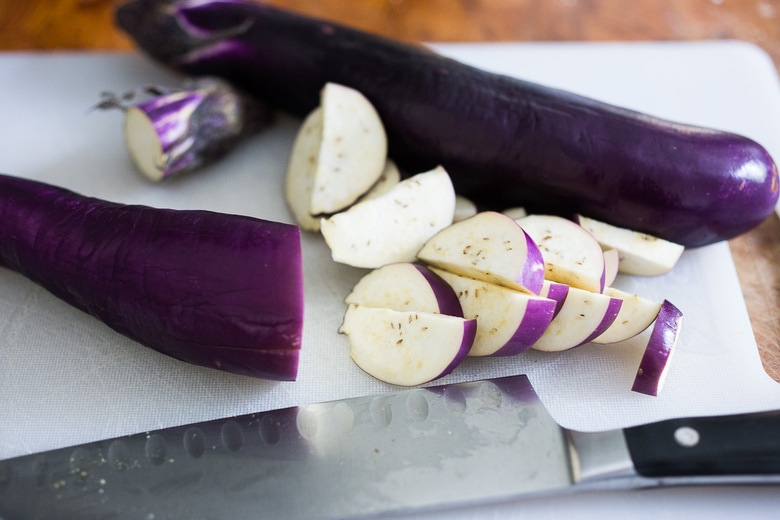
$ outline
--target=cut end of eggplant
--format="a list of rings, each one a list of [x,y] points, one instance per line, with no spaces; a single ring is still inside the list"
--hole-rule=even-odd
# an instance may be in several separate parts
[[[329,82],[322,90],[320,104],[307,115],[296,136],[289,159],[285,179],[285,195],[287,202],[297,221],[305,230],[314,231],[320,230],[320,218],[346,210],[358,201],[374,198],[390,189],[400,181],[400,173],[394,163],[387,158],[387,138],[382,122],[372,104],[359,91]]]
[[[478,213],[472,217],[457,222],[443,229],[431,237],[417,253],[417,258],[428,264],[459,275],[482,280],[533,294],[539,294],[542,288],[544,273],[544,265],[541,252],[528,234],[512,219],[500,213],[488,211]]]
[[[555,301],[491,283],[462,276],[439,269],[432,269],[435,273],[446,281],[454,290],[461,304],[464,318],[475,319],[477,323],[477,333],[468,355],[474,357],[515,355],[527,350],[540,338],[551,322],[556,305]]]
[[[563,301],[549,326],[537,342],[531,347],[536,351],[557,352],[577,347],[590,341],[602,333],[615,321],[621,306],[621,301],[604,294],[591,292],[571,286],[567,286],[567,290],[558,292],[549,290],[552,286],[561,285],[554,282],[545,283],[548,298],[557,297],[562,297]]]
[[[340,332],[349,337],[351,358],[364,371],[379,380],[399,386],[414,386],[426,383],[451,373],[467,355],[476,334],[476,321],[447,315],[409,311],[402,312],[384,308],[375,308],[349,304]]]
[[[468,198],[462,195],[456,194],[456,199],[455,212],[453,218],[453,222],[458,222],[476,215],[478,211],[476,204]]]
[[[165,177],[167,160],[154,124],[144,111],[135,107],[131,107],[126,111],[124,133],[127,148],[134,163],[143,175],[154,182],[159,182]]]
[[[330,250],[334,261],[357,267],[376,268],[393,263],[415,261],[417,253],[426,241],[438,232],[451,224],[455,205],[455,193],[448,173],[440,167],[415,175],[395,185],[383,195],[361,202],[320,222],[320,230]]]
[[[604,251],[614,250],[618,251],[618,269],[620,273],[644,276],[657,276],[665,274],[672,270],[684,251],[684,246],[658,237],[616,226],[577,214],[576,221],[596,239]]]
[[[567,219],[553,215],[533,214],[516,220],[516,221],[534,240],[542,255],[545,267],[545,279],[562,283],[593,292],[603,292],[605,279],[605,260],[601,247],[592,234],[579,225]]]
[[[370,101],[357,90],[333,83],[327,83],[322,91],[321,106],[323,112],[322,127],[322,141],[319,147],[310,205],[310,213],[314,215],[331,214],[346,209],[379,180],[385,168],[387,157],[387,138],[381,119]]]
[[[278,380],[295,380],[302,341],[304,302],[300,229],[292,225],[244,216],[198,210],[179,210],[120,204],[81,195],[68,190],[35,181],[0,175],[0,228],[0,265],[21,273],[67,303],[91,315],[115,331],[161,353],[189,363],[255,377]]]
[[[600,335],[590,341],[594,343],[607,344],[620,342],[639,335],[647,329],[656,319],[660,311],[662,304],[648,299],[613,288],[607,288],[604,293],[623,302],[617,317],[612,325]]]
[[[464,315],[457,296],[451,286],[437,274],[425,266],[404,262],[385,265],[366,274],[359,280],[345,299],[345,303],[372,307],[387,308],[398,311],[416,311],[437,314],[445,314],[460,317]]]
[[[98,108],[118,108],[124,110],[124,138],[130,155],[138,169],[149,179],[156,182],[177,174],[195,171],[221,158],[234,149],[240,141],[267,126],[273,119],[273,112],[261,101],[247,96],[225,81],[211,77],[199,77],[176,88],[148,87],[137,92],[131,91],[120,96],[109,93],[104,94],[104,100],[99,104]],[[135,99],[143,93],[144,100]]]

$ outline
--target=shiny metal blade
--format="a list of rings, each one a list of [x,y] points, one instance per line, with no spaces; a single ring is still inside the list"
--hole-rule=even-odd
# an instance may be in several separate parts
[[[565,434],[544,409],[525,375],[483,381],[420,389],[279,410],[173,428],[0,461],[0,518],[110,518],[114,519],[211,518],[249,519],[260,518],[339,518],[488,501],[568,487],[573,483]]]

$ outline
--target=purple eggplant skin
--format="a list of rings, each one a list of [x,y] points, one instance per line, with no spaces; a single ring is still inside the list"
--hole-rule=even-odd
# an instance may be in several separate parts
[[[115,22],[147,54],[169,67],[194,75],[218,75],[279,108],[302,117],[318,104],[320,90],[327,81],[359,89],[376,107],[388,132],[390,156],[407,172],[415,173],[442,164],[451,176],[457,192],[490,210],[522,205],[532,211],[570,216],[578,212],[615,225],[640,231],[694,248],[734,237],[754,228],[772,213],[779,195],[778,168],[765,148],[744,136],[671,122],[542,85],[483,71],[437,54],[423,47],[399,42],[323,20],[315,19],[249,0],[132,0],[117,7]]]
[[[194,364],[265,379],[288,381],[296,380],[303,325],[303,286],[300,232],[296,226],[243,216],[199,210],[160,209],[139,205],[124,205],[81,195],[63,188],[14,176],[0,175],[0,266],[17,271],[66,302],[99,319],[114,330],[160,352]]]
[[[665,380],[665,375],[674,352],[683,322],[683,314],[676,306],[667,300],[664,300],[654,325],[632,386],[632,391],[653,396],[657,396],[661,390]]]
[[[177,88],[149,87],[144,89],[146,96],[140,100],[134,99],[137,93],[132,92],[119,96],[109,93],[105,93],[99,108],[120,108],[126,112],[125,137],[131,156],[141,172],[151,180],[157,182],[174,176],[196,171],[224,157],[243,140],[269,126],[275,117],[272,110],[259,98],[247,95],[220,78],[202,77],[187,81]],[[148,136],[135,136],[136,129],[128,124],[130,111],[139,111],[152,125],[163,156],[150,162],[148,149],[135,150],[135,143],[148,141]]]

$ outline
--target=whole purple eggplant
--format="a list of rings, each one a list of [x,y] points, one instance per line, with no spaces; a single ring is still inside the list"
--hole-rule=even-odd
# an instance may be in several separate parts
[[[195,210],[160,209],[137,205],[123,205],[80,195],[62,188],[30,180],[0,175],[0,265],[21,273],[66,302],[101,320],[112,329],[160,352],[191,363],[255,377],[279,380],[296,379],[303,321],[303,290],[300,233],[296,226],[242,216]]]
[[[392,159],[412,174],[442,164],[451,175],[457,191],[490,210],[523,205],[532,211],[570,215],[578,212],[618,226],[641,231],[693,248],[730,238],[753,228],[772,213],[778,197],[778,170],[768,152],[756,142],[737,135],[669,122],[552,88],[479,70],[429,51],[322,20],[306,17],[249,0],[132,0],[117,8],[116,22],[147,54],[172,67],[193,74],[222,76],[247,91],[293,114],[303,115],[318,105],[320,88],[328,81],[359,89],[375,105],[387,129]]]

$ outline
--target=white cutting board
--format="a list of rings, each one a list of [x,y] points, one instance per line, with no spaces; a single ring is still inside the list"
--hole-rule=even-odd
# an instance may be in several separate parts
[[[304,245],[307,311],[299,380],[291,383],[266,382],[188,365],[159,354],[118,335],[90,317],[63,304],[15,273],[0,271],[0,459],[73,444],[184,423],[299,404],[393,390],[360,372],[348,358],[346,338],[337,334],[343,311],[342,299],[363,271],[332,263],[320,238],[306,235]],[[153,83],[173,84],[178,78],[136,54],[0,54],[0,172],[38,179],[111,200],[181,208],[202,208],[291,221],[282,199],[282,176],[297,122],[283,118],[275,127],[250,141],[219,165],[192,176],[161,185],[150,184],[134,171],[123,146],[120,113],[90,111],[103,90],[121,91]],[[629,392],[641,351],[641,343],[582,348],[559,354],[530,352],[513,358],[469,360],[441,383],[526,372],[555,417],[565,426],[585,430],[607,429],[683,415],[731,413],[780,407],[780,387],[763,372],[727,244],[687,251],[672,275],[651,279],[622,279],[620,284],[649,298],[672,300],[686,314],[685,325],[663,394],[656,398]],[[754,138],[780,158],[780,89],[776,72],[767,56],[752,46],[732,41],[677,44],[496,44],[436,45],[437,50],[483,67],[564,88],[668,118],[740,132]]]

